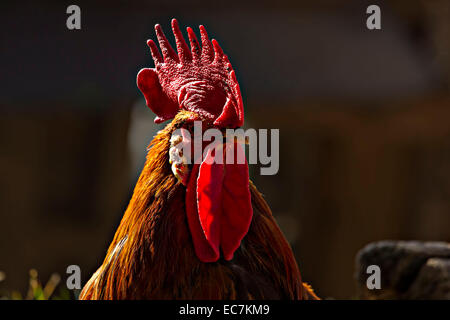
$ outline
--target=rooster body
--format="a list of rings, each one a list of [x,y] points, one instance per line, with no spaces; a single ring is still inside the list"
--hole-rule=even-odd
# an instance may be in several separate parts
[[[168,159],[172,135],[176,129],[191,127],[193,117],[214,125],[213,121],[218,119],[220,112],[202,113],[188,107],[174,113],[172,104],[158,115],[158,121],[173,117],[172,121],[156,135],[150,145],[145,165],[136,186],[131,200],[109,248],[103,263],[86,284],[79,298],[88,300],[99,299],[313,299],[317,298],[309,286],[302,282],[299,270],[291,249],[273,217],[269,207],[252,182],[248,180],[251,222],[239,241],[241,245],[231,251],[231,257],[225,258],[220,250],[218,257],[206,263],[195,241],[192,227],[186,213],[188,209],[188,189],[173,173]],[[238,111],[231,121],[228,116],[221,118],[222,124],[229,125],[232,121],[242,122]],[[228,215],[235,216],[242,214],[238,207]],[[236,104],[242,103],[239,91],[233,91],[239,95]],[[174,31],[178,43],[176,20]],[[150,45],[155,59],[155,48]],[[167,48],[162,48],[162,52],[167,54]],[[156,30],[161,43],[161,34]]]

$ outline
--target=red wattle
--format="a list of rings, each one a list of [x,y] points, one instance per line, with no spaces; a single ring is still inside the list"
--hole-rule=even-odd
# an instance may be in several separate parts
[[[200,222],[197,207],[197,180],[200,164],[194,164],[193,168],[190,175],[189,181],[187,186],[185,203],[188,223],[192,238],[196,255],[203,262],[214,262],[218,260],[220,256],[219,252],[214,250],[214,249],[207,240],[205,236],[202,228]]]
[[[215,149],[211,149],[201,164],[195,164],[191,172],[186,193],[186,209],[188,222],[192,237],[196,254],[202,262],[216,262],[220,257],[221,251],[225,260],[231,260],[235,252],[239,247],[242,240],[248,232],[252,217],[251,195],[249,189],[248,165],[246,161],[242,164],[220,164],[213,162]],[[239,144],[234,145],[240,148]]]

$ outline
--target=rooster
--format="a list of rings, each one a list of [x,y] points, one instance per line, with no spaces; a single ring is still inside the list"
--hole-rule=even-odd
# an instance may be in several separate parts
[[[156,115],[155,123],[173,120],[158,133],[150,144],[146,162],[125,213],[108,250],[104,262],[85,285],[79,299],[318,299],[309,285],[302,282],[298,266],[291,249],[261,194],[249,179],[247,162],[233,164],[212,162],[220,151],[209,151],[200,163],[188,164],[183,157],[176,159],[177,144],[184,140],[183,135],[175,134],[180,128],[192,133],[194,121],[201,121],[202,129],[213,128],[221,129],[242,127],[244,119],[243,103],[235,73],[229,61],[216,40],[210,41],[204,27],[200,26],[201,46],[192,29],[187,27],[190,49],[184,39],[177,21],[172,19],[172,29],[176,41],[177,53],[171,47],[159,24],[155,29],[161,52],[152,40],[147,41],[156,68],[145,68],[138,73],[137,84],[144,96],[149,107]],[[237,148],[238,144],[226,142],[222,149],[225,154],[230,148]]]

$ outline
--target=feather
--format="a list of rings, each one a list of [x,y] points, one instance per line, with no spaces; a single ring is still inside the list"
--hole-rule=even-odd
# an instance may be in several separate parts
[[[127,209],[118,228],[102,265],[83,288],[80,299],[301,299],[305,297],[315,297],[311,290],[302,283],[299,270],[291,249],[278,226],[266,202],[250,180],[249,185],[253,210],[253,218],[248,232],[235,252],[232,260],[227,261],[222,258],[213,263],[204,263],[197,258],[188,225],[185,205],[186,189],[171,172],[169,161],[170,138],[173,131],[183,126],[188,128],[192,114],[182,110],[166,128],[159,132],[152,142],[145,165]]]

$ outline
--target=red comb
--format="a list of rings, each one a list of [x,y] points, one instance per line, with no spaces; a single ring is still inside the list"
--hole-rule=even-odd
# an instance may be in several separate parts
[[[233,68],[216,40],[210,41],[204,27],[200,25],[201,47],[192,29],[188,27],[187,31],[191,49],[186,44],[176,19],[172,19],[172,29],[175,37],[178,55],[173,49],[164,34],[159,23],[154,27],[161,50],[161,55],[154,41],[148,39],[148,43],[156,68],[144,68],[137,75],[137,85],[144,95],[147,104],[156,115],[155,122],[159,123],[173,118],[180,109],[188,110],[199,114],[213,121],[216,126],[223,127],[238,127],[243,125],[244,113],[240,89]]]

